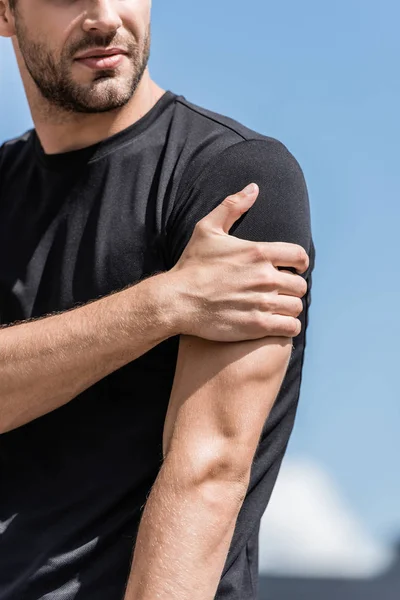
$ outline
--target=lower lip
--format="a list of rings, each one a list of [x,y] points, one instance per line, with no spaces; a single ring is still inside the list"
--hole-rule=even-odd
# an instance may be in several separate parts
[[[112,55],[98,57],[92,57],[76,59],[76,61],[92,69],[111,69],[115,68],[121,64],[125,55],[123,54],[116,54]]]

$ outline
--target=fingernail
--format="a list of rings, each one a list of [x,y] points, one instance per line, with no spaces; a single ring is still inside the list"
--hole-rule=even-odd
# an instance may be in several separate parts
[[[252,195],[255,191],[255,185],[252,183],[244,188],[243,192],[247,195]]]

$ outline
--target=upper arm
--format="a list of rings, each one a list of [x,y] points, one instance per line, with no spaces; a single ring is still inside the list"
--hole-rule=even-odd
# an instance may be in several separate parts
[[[164,450],[175,445],[188,450],[199,461],[203,456],[206,463],[209,450],[214,455],[217,446],[233,440],[236,448],[243,448],[243,453],[235,452],[234,457],[245,456],[248,461],[255,451],[263,426],[280,389],[288,364],[292,347],[292,340],[267,338],[234,343],[219,343],[181,335],[176,372],[164,429]],[[280,241],[300,244],[310,254],[313,247],[312,243],[308,194],[302,170],[295,159],[282,144],[273,140],[253,140],[239,143],[225,150],[205,168],[189,189],[179,197],[170,219],[168,235],[171,263],[176,263],[190,238],[195,224],[227,196],[237,192],[250,182],[258,183],[260,193],[254,205],[233,226],[230,233],[244,239],[255,241]],[[310,269],[303,275],[307,279],[313,268],[313,256],[310,255]],[[308,302],[308,293],[303,302]]]
[[[246,473],[256,449],[263,426],[281,386],[291,354],[292,340],[285,338],[268,338],[232,343],[221,343],[188,336],[181,336],[176,371],[164,428],[164,455],[174,446],[187,454],[187,460],[194,458],[193,469],[204,468],[217,460],[228,461],[233,471],[239,468]],[[235,454],[231,454],[232,445],[235,449]]]

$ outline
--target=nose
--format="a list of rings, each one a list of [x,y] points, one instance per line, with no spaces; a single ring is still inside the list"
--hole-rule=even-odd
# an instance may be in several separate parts
[[[115,7],[115,0],[91,0],[90,4],[90,8],[87,9],[83,25],[84,31],[93,33],[97,32],[100,34],[106,35],[117,31],[122,24],[122,21]]]

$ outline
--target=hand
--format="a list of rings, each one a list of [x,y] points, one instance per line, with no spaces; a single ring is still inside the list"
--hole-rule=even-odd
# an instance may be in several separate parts
[[[293,268],[299,273],[303,273],[308,269],[309,259],[305,250],[299,245],[287,243],[252,242],[229,235],[230,227],[255,203],[260,190],[255,183],[238,193],[228,197],[197,224],[190,240],[178,262],[168,273],[176,278],[179,300],[176,305],[179,333],[195,336],[214,341],[231,342],[262,338],[267,336],[294,337],[301,332],[301,324],[298,318],[303,309],[302,297],[307,293],[307,283],[301,276],[281,268]]]

